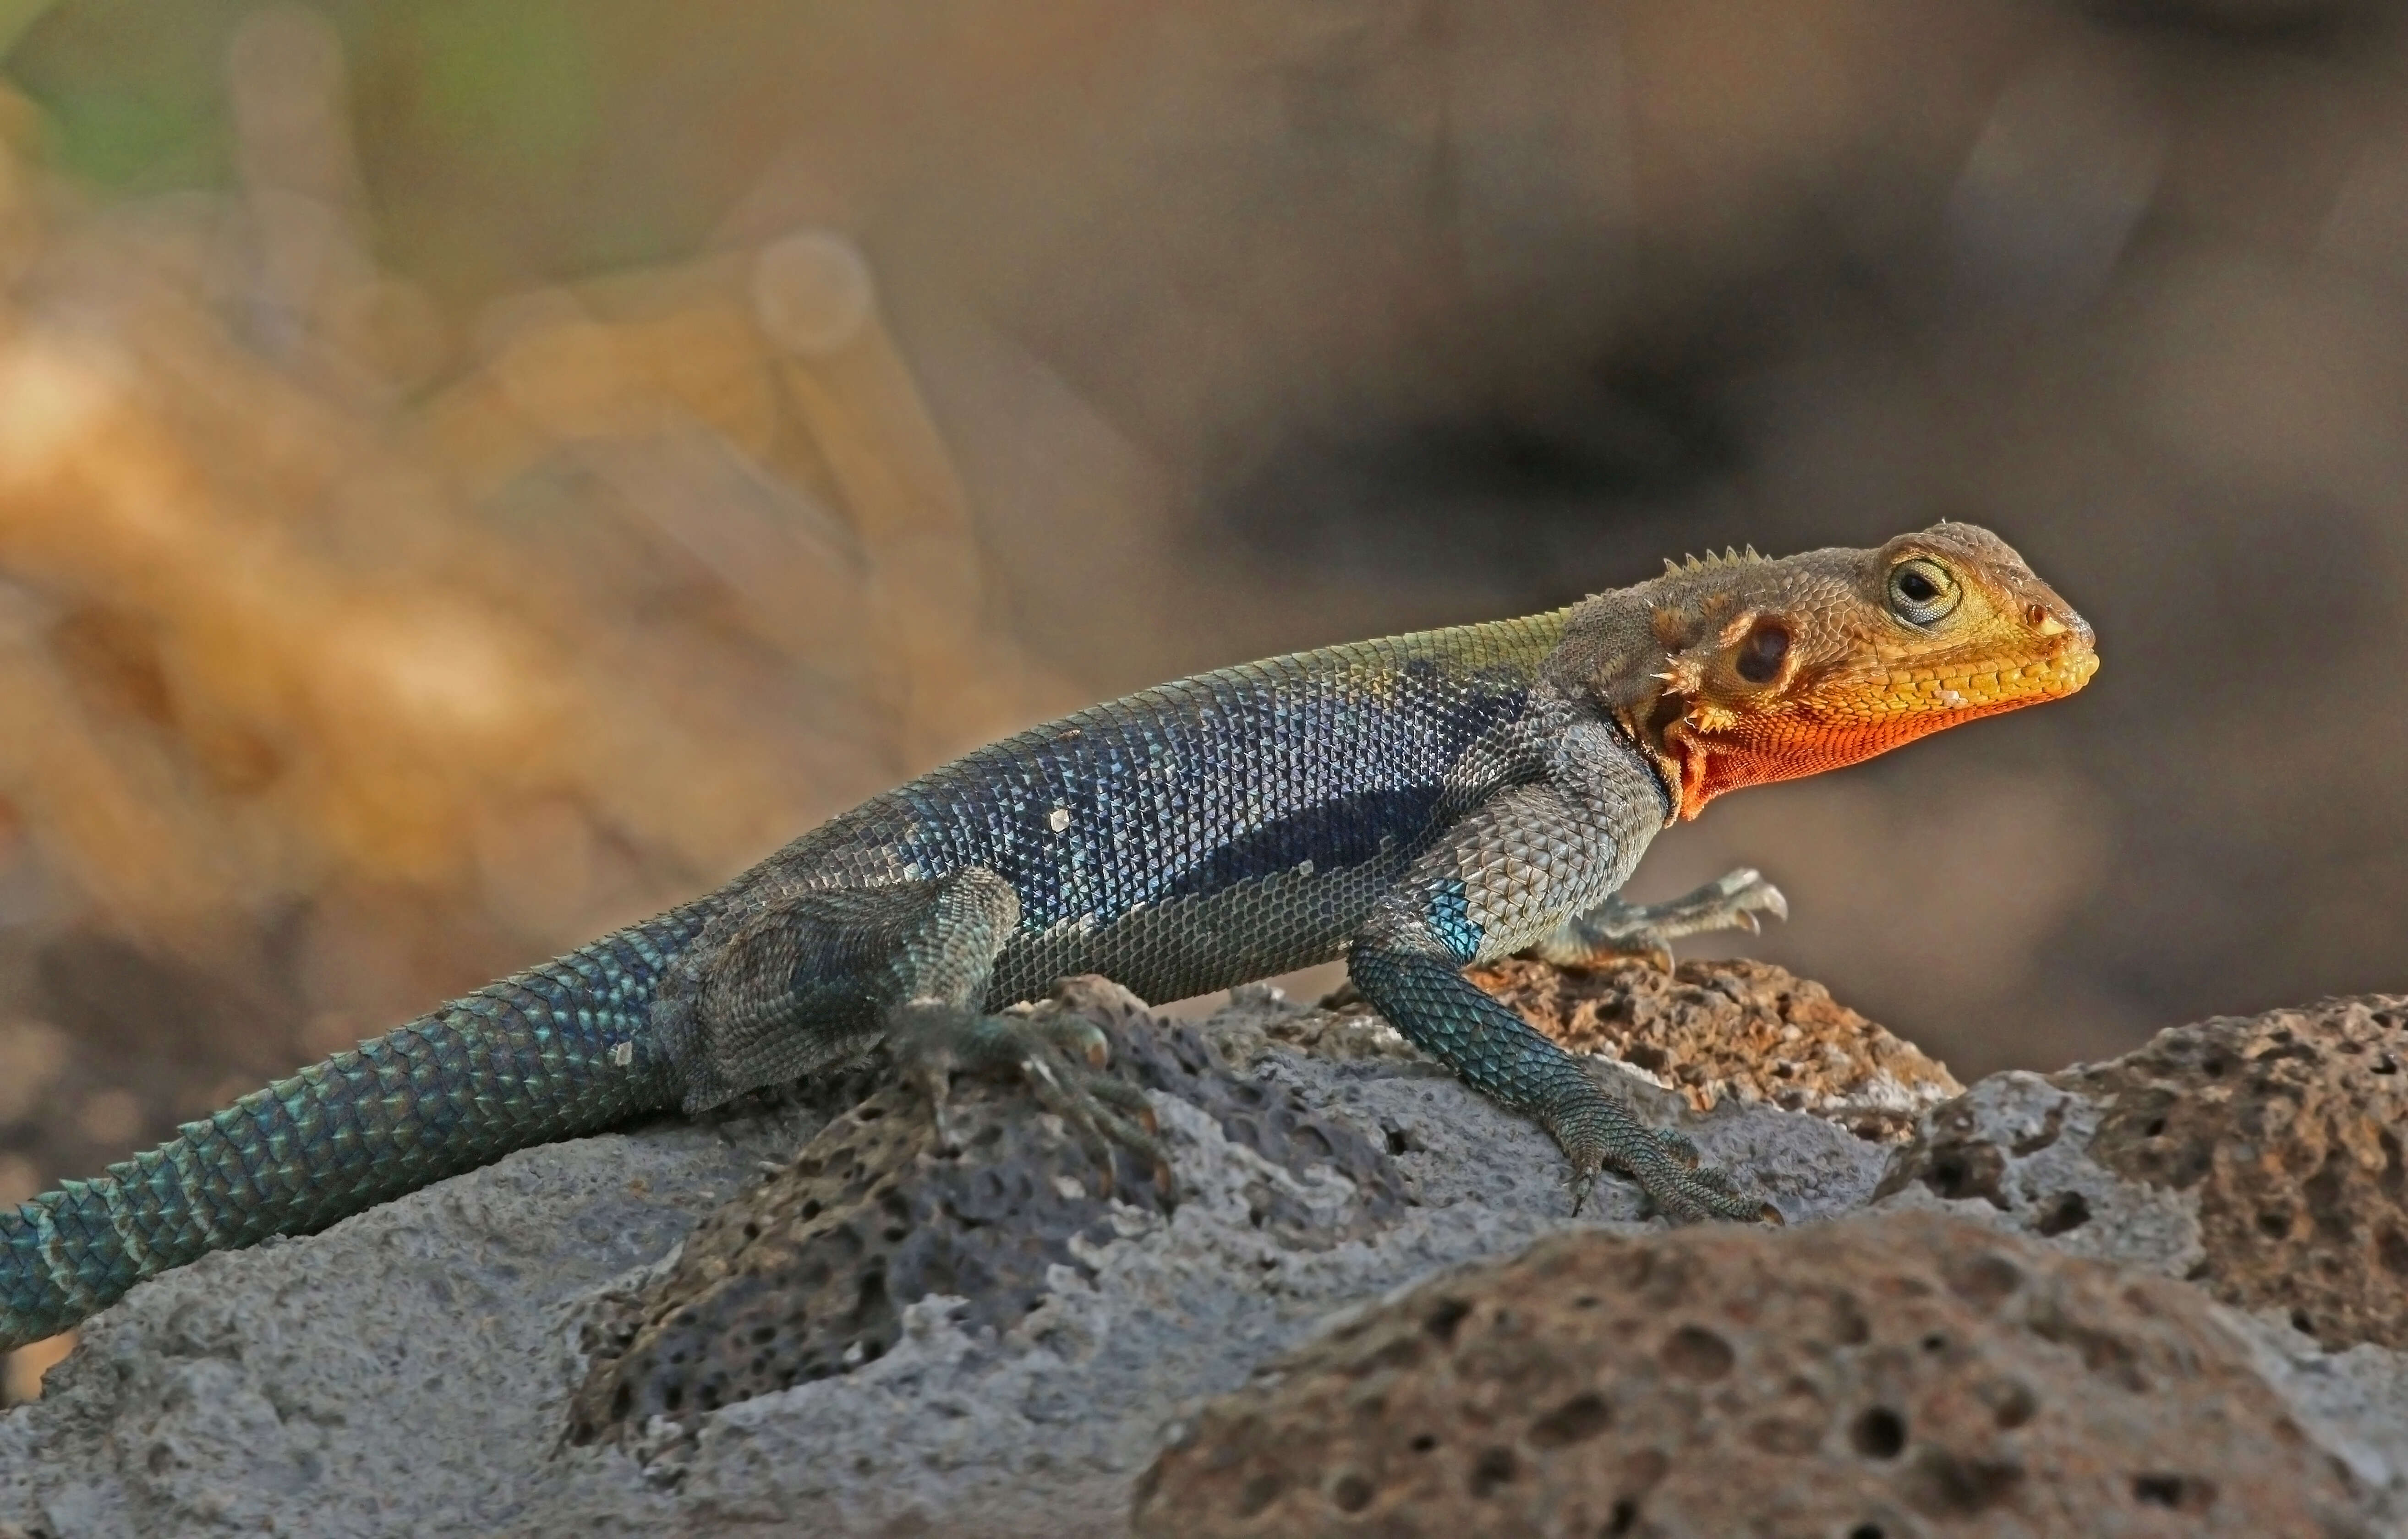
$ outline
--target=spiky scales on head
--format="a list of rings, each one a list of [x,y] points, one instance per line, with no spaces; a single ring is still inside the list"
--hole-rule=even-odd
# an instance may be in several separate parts
[[[1556,684],[1586,691],[1631,731],[1679,792],[1676,817],[1692,819],[1713,797],[1742,787],[1797,777],[1853,763],[1949,726],[2067,695],[2084,687],[2099,666],[2091,627],[2000,537],[1976,525],[1945,521],[1872,549],[1826,549],[1775,560],[1737,553],[1672,564],[1656,579],[1590,600],[1571,616]]]

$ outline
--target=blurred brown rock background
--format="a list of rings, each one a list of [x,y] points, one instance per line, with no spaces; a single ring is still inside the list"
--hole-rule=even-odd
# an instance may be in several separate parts
[[[2392,3],[1968,0],[931,1],[904,7],[770,0],[389,0],[259,7],[224,0],[13,0],[0,163],[0,1199],[93,1170],[267,1076],[720,880],[812,821],[999,732],[1103,695],[1269,651],[1560,604],[1696,548],[1869,543],[1946,514],[1999,527],[2099,626],[2106,667],[2086,694],[1826,779],[1738,796],[1658,845],[1640,889],[1656,896],[1745,862],[1783,885],[1798,917],[1746,948],[1788,964],[1971,1076],[2118,1052],[2160,1024],[2401,983],[2408,681],[2408,17]]]

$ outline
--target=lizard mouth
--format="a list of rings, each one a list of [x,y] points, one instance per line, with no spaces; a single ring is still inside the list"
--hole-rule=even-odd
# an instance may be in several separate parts
[[[1968,662],[1925,665],[1887,672],[1882,704],[1900,712],[1941,715],[1961,720],[1964,713],[1986,714],[2066,697],[2085,687],[2100,667],[2100,657],[2090,646],[2077,642],[2049,654],[2005,663]]]
[[[1694,819],[1709,801],[1729,790],[1804,777],[1853,764],[1954,725],[2069,696],[2086,686],[2100,665],[2085,629],[2061,637],[2064,644],[2039,657],[2026,656],[2012,663],[1956,659],[1829,680],[1771,711],[1731,713],[1715,721],[1683,714],[1686,703],[1668,694],[1647,723],[1680,787],[1678,819]]]

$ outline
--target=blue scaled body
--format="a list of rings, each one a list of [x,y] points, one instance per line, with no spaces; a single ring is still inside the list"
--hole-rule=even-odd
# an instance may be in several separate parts
[[[1364,993],[1412,1040],[1485,1090],[1541,1119],[1589,1170],[1609,1159],[1699,1212],[1756,1212],[1680,1167],[1679,1147],[1636,1126],[1567,1056],[1459,976],[1462,965],[1529,947],[1612,897],[1670,811],[1669,788],[1627,732],[1558,678],[1571,610],[1325,649],[1201,676],[1098,705],[972,753],[814,829],[715,893],[494,985],[245,1097],[160,1147],[0,1216],[0,1348],[54,1334],[115,1301],[137,1281],[211,1251],[313,1229],[519,1147],[603,1129],[645,1113],[701,1107],[856,1057],[903,1017],[994,1033],[993,1012],[1077,973],[1104,973],[1148,999],[1176,999],[1345,955]]]

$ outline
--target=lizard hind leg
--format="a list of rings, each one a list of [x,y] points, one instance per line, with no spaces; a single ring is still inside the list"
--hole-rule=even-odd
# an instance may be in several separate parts
[[[926,1091],[941,1141],[953,1145],[948,1115],[952,1076],[960,1071],[1016,1071],[1044,1107],[1062,1117],[1109,1179],[1111,1143],[1127,1147],[1151,1162],[1160,1179],[1168,1166],[1142,1091],[1101,1071],[1109,1047],[1099,1029],[1075,1018],[1032,1019],[984,1010],[996,960],[1019,923],[1019,899],[1008,882],[986,867],[972,867],[941,878],[839,890],[768,886],[741,897],[695,946],[692,962],[664,992],[657,1030],[685,1070],[684,1106],[697,1112],[752,1088],[784,1081],[855,1058],[884,1039],[901,1073]]]
[[[1754,868],[1738,868],[1689,892],[1659,904],[1634,905],[1614,897],[1584,913],[1572,916],[1525,953],[1558,966],[1598,966],[1625,957],[1640,957],[1669,972],[1673,964],[1670,942],[1684,936],[1730,930],[1758,933],[1760,913],[1785,919],[1789,911],[1786,897]]]
[[[1064,1119],[1109,1184],[1112,1169],[1111,1145],[1120,1144],[1146,1159],[1168,1190],[1168,1156],[1156,1137],[1153,1110],[1140,1090],[1104,1072],[1110,1043],[1098,1027],[1076,1017],[989,1013],[983,1008],[996,958],[1016,927],[1020,910],[1016,893],[1001,877],[984,868],[971,868],[948,880],[923,924],[906,937],[895,963],[897,1000],[886,1018],[887,1040],[897,1062],[928,1095],[939,1138],[949,1148],[956,1146],[948,1116],[951,1076],[956,1072],[1015,1072],[1042,1106]]]

